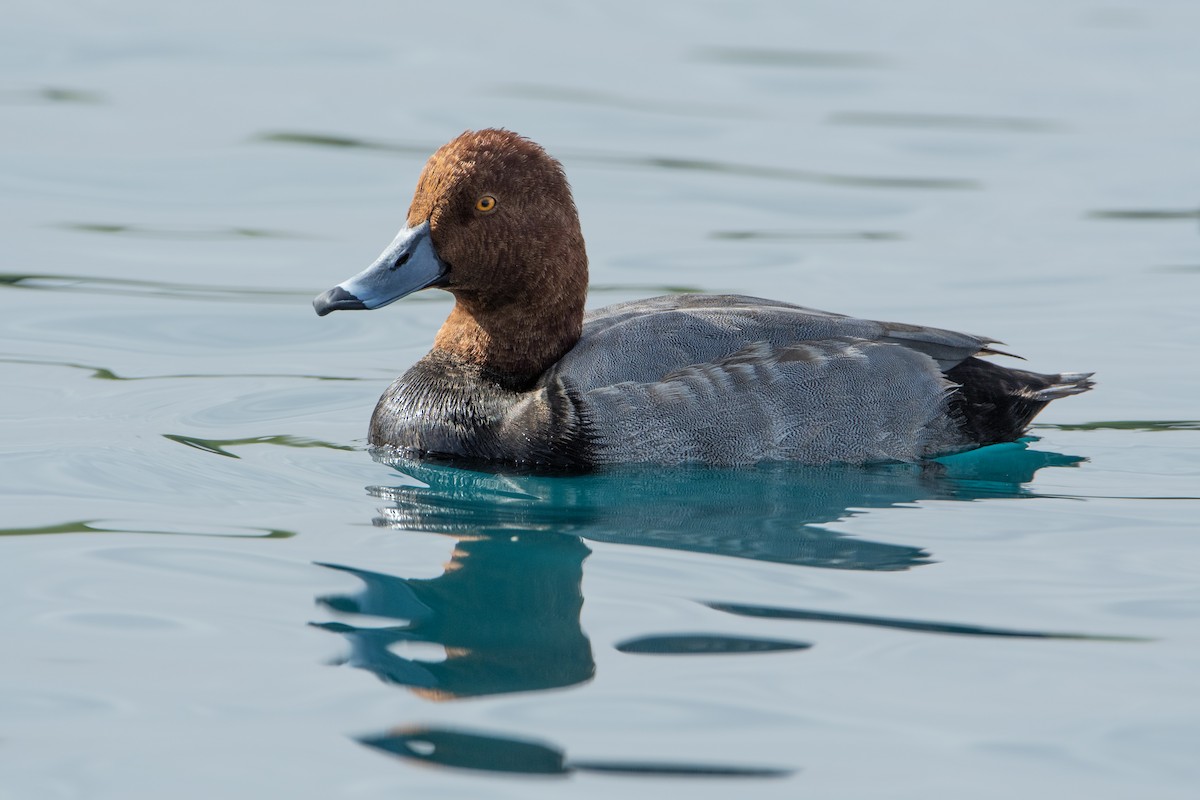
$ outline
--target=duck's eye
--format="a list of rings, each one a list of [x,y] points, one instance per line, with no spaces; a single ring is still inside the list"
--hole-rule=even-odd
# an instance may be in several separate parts
[[[475,205],[475,209],[482,213],[489,213],[495,209],[497,205],[497,201],[496,198],[490,195],[484,195],[478,199]]]

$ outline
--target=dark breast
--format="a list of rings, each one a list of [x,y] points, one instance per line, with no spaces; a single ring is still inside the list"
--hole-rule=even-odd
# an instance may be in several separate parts
[[[426,356],[390,385],[377,404],[371,421],[369,440],[372,445],[396,447],[425,458],[463,462],[502,463],[533,468],[582,471],[593,466],[593,448],[576,394],[560,382],[523,391],[507,388],[479,367],[436,352]]]

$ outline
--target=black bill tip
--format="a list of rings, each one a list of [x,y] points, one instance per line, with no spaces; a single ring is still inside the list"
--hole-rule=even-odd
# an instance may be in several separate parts
[[[318,316],[323,316],[335,310],[366,310],[367,308],[359,298],[339,286],[335,287],[321,294],[313,300],[313,306]]]

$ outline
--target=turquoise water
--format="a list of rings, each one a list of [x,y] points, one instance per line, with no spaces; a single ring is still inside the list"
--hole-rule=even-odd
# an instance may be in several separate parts
[[[453,17],[433,4],[208,3],[190,8],[131,0],[10,9],[0,33],[0,585],[6,587],[0,653],[0,798],[637,797],[656,795],[857,798],[1192,798],[1200,775],[1200,369],[1200,196],[1195,144],[1200,136],[1200,10],[1192,3],[832,3],[456,3]],[[375,463],[365,448],[366,420],[386,383],[427,350],[450,298],[429,292],[373,314],[313,315],[310,298],[369,263],[399,227],[424,157],[461,130],[493,124],[527,133],[563,160],[576,192],[592,262],[592,306],[688,288],[764,295],[832,310],[997,335],[1038,370],[1096,370],[1097,390],[1050,406],[1028,440],[919,467],[618,470],[572,479]]]

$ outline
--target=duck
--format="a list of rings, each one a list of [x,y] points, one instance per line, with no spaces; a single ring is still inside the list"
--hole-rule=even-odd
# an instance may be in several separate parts
[[[380,308],[420,290],[442,289],[456,300],[431,349],[388,387],[373,410],[367,439],[371,447],[417,459],[579,471],[618,464],[737,466],[779,461],[817,465],[918,462],[1018,439],[1048,402],[1090,390],[1092,373],[1043,374],[999,365],[985,357],[1005,354],[993,338],[926,326],[855,318],[775,300],[732,294],[677,294],[623,302],[587,311],[588,260],[576,205],[562,164],[538,144],[507,129],[466,131],[434,152],[420,173],[404,227],[371,266],[314,298],[316,314]]]

